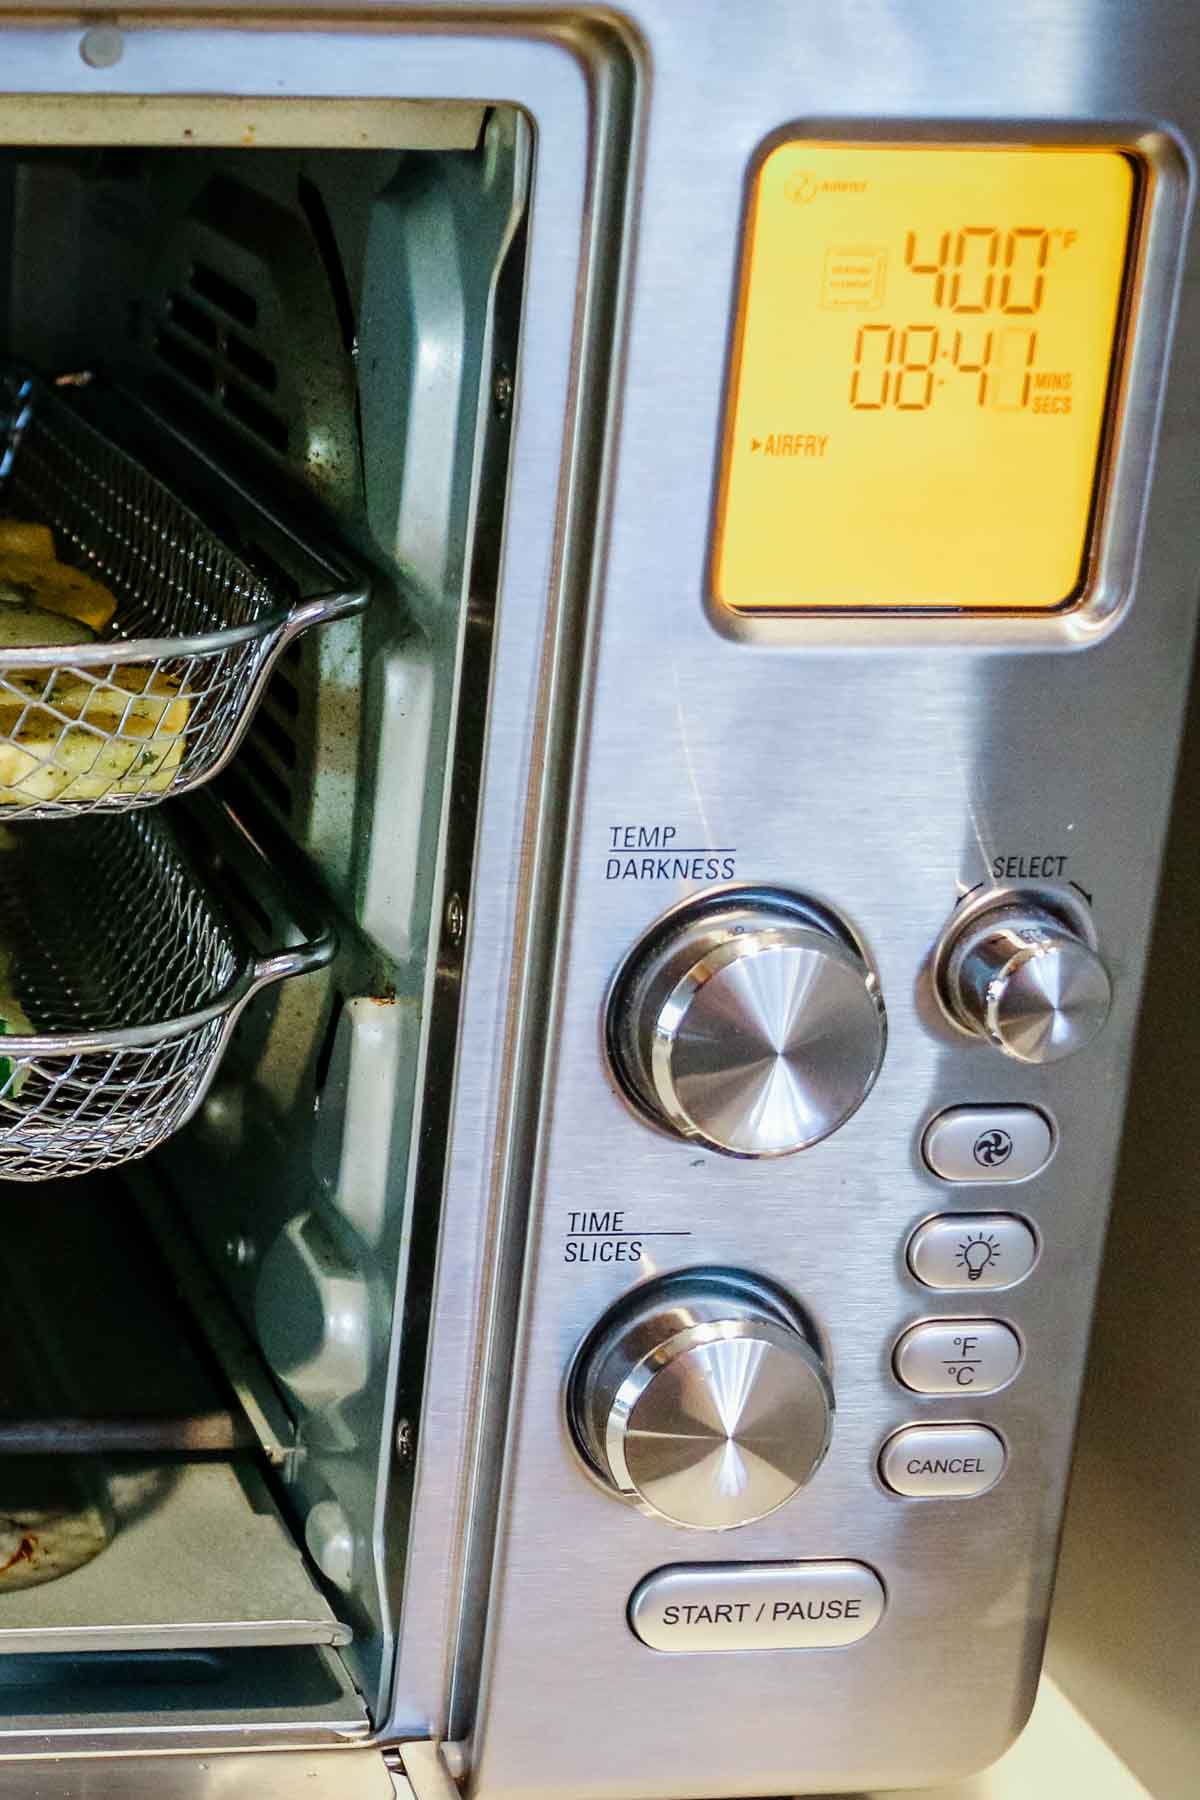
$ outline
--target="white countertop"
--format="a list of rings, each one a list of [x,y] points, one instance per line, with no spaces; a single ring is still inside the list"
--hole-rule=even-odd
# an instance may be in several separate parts
[[[1054,1682],[1044,1677],[1029,1725],[1012,1749],[991,1769],[967,1781],[949,1786],[904,1791],[904,1800],[1155,1800],[1108,1746]],[[876,1800],[864,1794],[855,1800]]]

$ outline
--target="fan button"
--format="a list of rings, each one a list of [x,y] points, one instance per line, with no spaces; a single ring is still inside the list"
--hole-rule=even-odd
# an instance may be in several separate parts
[[[1049,1160],[1054,1146],[1053,1132],[1045,1115],[1035,1107],[1020,1105],[971,1106],[951,1107],[937,1116],[926,1129],[923,1144],[924,1159],[933,1173],[943,1180],[962,1184],[1024,1181],[1039,1172]]]

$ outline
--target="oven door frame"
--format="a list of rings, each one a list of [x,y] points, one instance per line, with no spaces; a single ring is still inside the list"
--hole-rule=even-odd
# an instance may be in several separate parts
[[[384,1769],[379,1747],[412,1741],[410,1786],[422,1798],[453,1789],[438,1743],[477,1678],[499,1500],[498,1467],[507,1414],[507,1361],[514,1340],[551,973],[588,645],[594,624],[606,484],[631,244],[630,220],[644,82],[638,43],[612,16],[594,22],[463,6],[431,14],[385,4],[370,14],[344,0],[311,11],[149,0],[117,40],[118,56],[98,67],[84,58],[89,13],[110,30],[111,13],[87,0],[71,24],[49,24],[35,0],[11,0],[0,12],[4,51],[5,142],[21,143],[21,98],[151,95],[184,112],[192,94],[281,100],[492,99],[523,108],[533,125],[535,148],[507,506],[473,885],[487,903],[469,906],[442,1218],[414,1458],[394,1438],[400,1331],[393,1331],[374,1553],[395,1649],[389,1711],[372,1738],[306,1727],[303,1747],[276,1750],[286,1734],[227,1720],[202,1730],[155,1721],[117,1729],[98,1721],[61,1734],[28,1721],[0,1731],[0,1795],[45,1790],[44,1756],[88,1758],[90,1792],[206,1794],[219,1781],[220,1793],[241,1792],[242,1751],[258,1745],[244,1770],[257,1795],[309,1777],[367,1794],[401,1791],[399,1772]],[[162,143],[133,133],[112,142]],[[406,1270],[397,1281],[398,1326]]]

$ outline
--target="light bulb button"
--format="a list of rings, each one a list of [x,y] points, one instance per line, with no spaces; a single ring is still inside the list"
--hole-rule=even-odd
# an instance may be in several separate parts
[[[1021,1218],[1004,1214],[946,1214],[924,1221],[913,1234],[908,1247],[908,1264],[914,1276],[924,1285],[933,1289],[975,1291],[1009,1288],[1026,1278],[1038,1257],[1038,1241],[1031,1227]]]
[[[895,1433],[884,1446],[879,1459],[880,1476],[887,1487],[902,1497],[922,1499],[977,1497],[996,1485],[1004,1472],[1007,1456],[1003,1441],[997,1433],[982,1424],[947,1425],[908,1426]]]
[[[1008,1183],[1026,1180],[1038,1173],[1049,1161],[1054,1148],[1054,1135],[1047,1117],[1037,1108],[1025,1105],[963,1105],[944,1110],[926,1128],[922,1148],[925,1161],[932,1172],[942,1180],[958,1183]]]
[[[897,1378],[912,1391],[929,1395],[990,1394],[1009,1384],[1018,1372],[1022,1358],[1021,1340],[1005,1322],[987,1319],[946,1319],[916,1324],[901,1335],[892,1358]]]

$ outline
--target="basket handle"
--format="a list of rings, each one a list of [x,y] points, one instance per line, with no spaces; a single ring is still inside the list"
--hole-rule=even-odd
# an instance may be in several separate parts
[[[263,989],[287,978],[326,966],[333,959],[337,946],[336,933],[330,928],[326,928],[317,935],[296,945],[257,959],[253,963],[247,988],[241,1002],[243,1004]]]
[[[287,614],[276,649],[276,655],[294,638],[312,627],[322,625],[338,618],[361,612],[367,604],[370,597],[370,588],[363,583],[316,595],[293,606]]]

